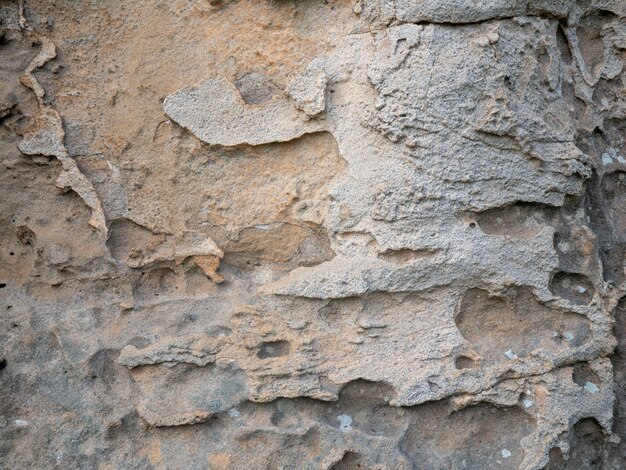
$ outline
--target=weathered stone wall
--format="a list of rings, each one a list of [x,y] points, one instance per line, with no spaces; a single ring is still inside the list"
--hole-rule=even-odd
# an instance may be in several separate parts
[[[626,4],[623,0],[167,0],[138,1],[0,0],[0,468],[327,469],[622,469],[626,461]]]

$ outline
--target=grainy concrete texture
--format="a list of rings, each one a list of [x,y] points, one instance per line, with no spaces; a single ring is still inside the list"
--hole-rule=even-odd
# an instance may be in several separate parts
[[[626,469],[626,0],[0,0],[0,469],[614,469]]]

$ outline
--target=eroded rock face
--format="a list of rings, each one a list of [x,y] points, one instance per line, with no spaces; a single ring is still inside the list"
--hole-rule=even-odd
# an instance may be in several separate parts
[[[0,148],[3,161],[0,214],[0,385],[0,459],[7,468],[58,468],[562,469],[620,469],[626,459],[625,327],[626,167],[626,3],[620,0],[448,1],[421,0],[54,2],[0,2]]]

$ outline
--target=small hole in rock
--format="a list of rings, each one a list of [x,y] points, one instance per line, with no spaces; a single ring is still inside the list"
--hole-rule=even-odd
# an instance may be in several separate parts
[[[262,359],[285,356],[289,354],[291,350],[291,344],[287,341],[279,340],[275,341],[261,343],[257,356]]]
[[[456,369],[460,369],[458,370],[465,369],[474,368],[475,366],[475,361],[469,357],[465,356],[461,356],[456,359],[455,364]]]
[[[585,276],[579,273],[557,272],[552,278],[550,284],[550,289],[553,294],[578,305],[588,305],[591,301],[595,293],[594,287],[590,280]]]
[[[572,380],[579,386],[583,387],[589,383],[596,384],[600,384],[601,382],[597,374],[593,370],[588,363],[578,363],[573,366],[572,376]]]

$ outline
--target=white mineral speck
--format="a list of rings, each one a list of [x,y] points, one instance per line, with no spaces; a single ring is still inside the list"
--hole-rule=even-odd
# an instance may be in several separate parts
[[[340,430],[344,432],[346,432],[352,430],[352,423],[353,421],[351,417],[347,415],[339,415],[337,418],[340,424]]]
[[[507,358],[512,359],[510,360],[516,359],[519,357],[510,349],[504,353]]]

